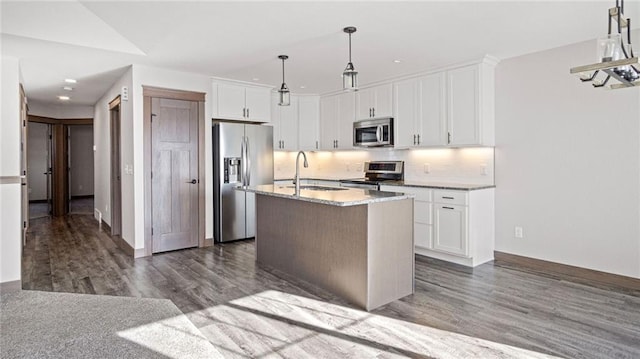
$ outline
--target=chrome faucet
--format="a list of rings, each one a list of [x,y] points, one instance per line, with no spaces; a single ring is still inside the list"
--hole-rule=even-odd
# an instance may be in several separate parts
[[[301,154],[304,158],[304,164],[303,164],[305,168],[308,168],[308,163],[306,155],[303,151],[299,151],[296,158],[296,170],[294,182],[295,186],[295,195],[299,195],[300,191],[300,181],[299,162],[300,156]]]

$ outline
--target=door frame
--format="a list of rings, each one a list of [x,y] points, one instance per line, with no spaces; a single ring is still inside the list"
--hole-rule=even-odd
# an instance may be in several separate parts
[[[115,99],[109,102],[109,120],[110,142],[110,210],[111,219],[110,234],[113,236],[122,236],[122,199],[121,148],[121,98],[119,94]],[[116,176],[120,176],[120,186],[116,186]]]
[[[52,161],[51,165],[53,173],[51,175],[51,184],[52,216],[63,216],[67,214],[69,206],[68,195],[69,191],[68,180],[69,175],[68,152],[68,131],[66,127],[76,125],[93,125],[93,118],[65,119],[59,119],[34,115],[28,115],[28,121],[31,122],[50,124],[52,133],[52,144],[51,155]]]
[[[152,256],[153,243],[152,240],[152,182],[151,178],[152,162],[151,123],[152,119],[151,98],[160,98],[198,102],[198,176],[199,182],[197,186],[198,190],[198,247],[207,247],[213,245],[213,240],[205,238],[205,182],[206,177],[205,164],[205,116],[204,112],[205,98],[205,93],[178,90],[147,86],[143,86],[143,139],[144,157],[143,161],[144,191],[144,256]]]
[[[26,235],[29,225],[29,202],[27,169],[28,170],[27,164],[28,158],[27,154],[28,148],[28,136],[27,117],[28,109],[27,98],[22,83],[19,87],[20,93],[20,104],[21,138],[21,146],[20,150],[21,160],[21,196],[22,206],[21,210],[22,226],[22,242],[23,248],[26,244]]]

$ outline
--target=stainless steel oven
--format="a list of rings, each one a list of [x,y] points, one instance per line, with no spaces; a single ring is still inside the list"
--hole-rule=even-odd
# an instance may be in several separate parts
[[[385,118],[370,120],[355,121],[353,125],[353,145],[360,147],[390,147],[394,145],[393,124],[393,118]]]

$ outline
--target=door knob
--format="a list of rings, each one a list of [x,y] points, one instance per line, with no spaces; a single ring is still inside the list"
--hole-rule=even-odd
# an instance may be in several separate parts
[[[197,180],[195,179],[193,179],[190,181],[186,183],[196,184],[197,182]]]

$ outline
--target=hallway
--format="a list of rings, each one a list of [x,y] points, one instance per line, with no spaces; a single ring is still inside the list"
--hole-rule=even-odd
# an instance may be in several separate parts
[[[319,356],[328,357],[377,357],[382,354],[391,357],[461,357],[539,357],[539,353],[568,357],[601,358],[607,357],[640,358],[640,291],[592,286],[566,281],[556,276],[536,274],[511,266],[490,263],[471,269],[419,256],[416,261],[416,293],[369,313],[358,310],[323,290],[269,269],[256,266],[254,241],[243,241],[207,248],[176,251],[134,260],[119,249],[90,215],[70,215],[63,217],[32,221],[23,258],[23,289],[63,292],[170,299],[226,357],[254,357],[278,353],[283,357]]]

